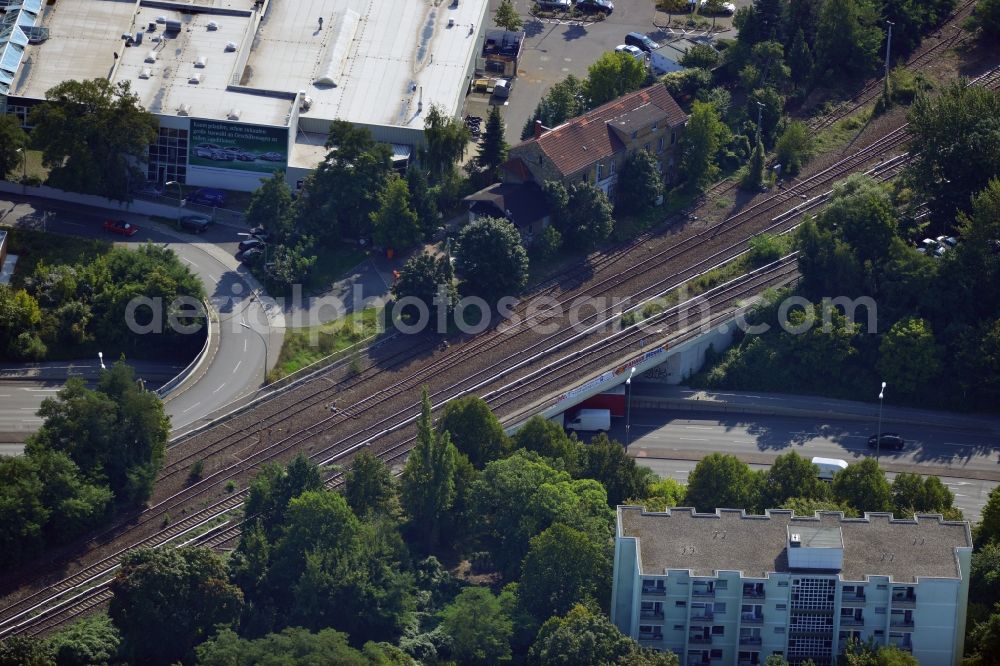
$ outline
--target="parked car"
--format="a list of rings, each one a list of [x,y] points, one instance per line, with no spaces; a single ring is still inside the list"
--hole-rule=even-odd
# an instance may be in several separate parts
[[[723,2],[721,5],[721,13],[727,15],[731,15],[735,14],[736,8],[735,4],[731,2]],[[702,11],[706,11],[708,8],[708,0],[700,0],[700,7]],[[693,4],[693,0],[689,0],[689,4]]]
[[[841,459],[836,459],[820,457],[813,457],[810,462],[817,467],[817,478],[823,480],[832,481],[835,475],[848,468],[848,463]]]
[[[239,251],[243,252],[252,248],[258,248],[263,249],[265,242],[258,238],[251,237],[245,239],[240,242],[238,247]]]
[[[264,227],[260,226],[256,226],[251,229],[249,233],[252,238],[260,239],[265,242],[270,241],[270,234]]]
[[[132,236],[139,231],[138,227],[130,223],[123,220],[119,220],[107,219],[103,225],[104,230],[107,231],[128,237]]]
[[[572,6],[571,0],[538,0],[539,9],[553,11],[561,11],[565,12],[570,10]]]
[[[642,50],[635,46],[629,45],[620,45],[615,48],[615,52],[624,53],[630,55],[637,60],[644,63],[647,55]]]
[[[209,206],[220,207],[225,205],[226,197],[225,193],[221,190],[210,188],[201,188],[188,196],[186,202]]]
[[[242,263],[249,263],[264,255],[262,247],[252,247],[245,250],[242,250],[236,253],[235,258]]]
[[[893,450],[902,450],[905,445],[903,438],[899,435],[895,433],[883,433],[880,438],[876,435],[870,436],[868,440],[868,447]]]
[[[599,12],[608,15],[612,13],[614,9],[614,3],[607,0],[576,0],[576,8],[582,12],[595,13]]]
[[[638,48],[647,53],[650,53],[661,46],[659,44],[644,34],[635,32],[626,33],[625,44]]]
[[[204,233],[212,223],[212,220],[206,217],[198,216],[184,216],[179,219],[179,225],[182,229],[196,233]]]

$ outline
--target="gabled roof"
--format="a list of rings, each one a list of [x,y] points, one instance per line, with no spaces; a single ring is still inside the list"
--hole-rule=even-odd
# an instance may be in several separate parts
[[[630,126],[641,117],[645,119],[662,118],[667,126],[674,127],[686,122],[687,117],[662,84],[654,85],[616,99],[547,132],[537,139],[533,139],[562,175],[570,175],[600,160],[626,149],[621,140],[609,127],[609,123],[620,118]],[[633,116],[628,115],[644,107],[649,107]]]
[[[471,203],[470,209],[479,214],[499,216],[509,215],[512,222],[519,226],[528,226],[548,215],[548,206],[541,188],[534,182],[522,184],[500,183],[494,184],[464,198],[464,201]]]
[[[500,166],[502,170],[509,173],[523,181],[529,181],[532,179],[532,175],[524,161],[520,158],[516,157],[509,159]]]

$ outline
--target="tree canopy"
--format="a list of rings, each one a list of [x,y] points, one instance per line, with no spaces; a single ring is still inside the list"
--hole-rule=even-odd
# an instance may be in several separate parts
[[[690,188],[696,190],[702,189],[716,178],[719,168],[715,162],[715,155],[728,139],[729,131],[720,119],[719,113],[714,104],[694,101],[687,126],[682,134],[679,148],[681,176]]]
[[[605,53],[588,68],[588,75],[585,86],[585,92],[591,108],[595,107],[639,89],[646,79],[645,65],[641,62],[627,53],[613,51]]]
[[[508,220],[482,216],[464,228],[458,237],[456,265],[457,272],[467,283],[471,292],[484,298],[491,299],[515,295],[526,285],[528,274],[528,258],[516,227]]]
[[[424,232],[417,214],[410,206],[410,195],[407,181],[395,175],[391,175],[384,187],[378,194],[379,207],[371,215],[373,241],[381,247],[405,250],[410,248],[423,238]]]
[[[685,503],[696,508],[700,512],[713,512],[718,508],[745,508],[754,506],[754,476],[748,466],[733,456],[719,453],[713,453],[701,459],[689,476]]]
[[[409,455],[401,480],[401,498],[403,507],[416,527],[425,534],[428,546],[437,545],[441,526],[455,499],[455,476],[458,453],[447,431],[441,434],[435,432],[432,425],[430,400],[425,388],[422,396],[421,415],[418,421],[417,443]]]
[[[21,166],[21,162],[25,157],[23,153],[18,151],[19,148],[23,150],[27,148],[28,137],[21,128],[18,118],[12,114],[0,115],[0,179],[5,179],[11,175],[15,168]]]
[[[559,523],[555,523],[531,539],[528,552],[523,561],[520,594],[523,605],[540,620],[567,613],[575,604],[589,600],[604,606],[610,597],[611,563],[610,541],[596,541],[593,536]]]
[[[832,484],[832,493],[835,500],[846,503],[861,512],[892,511],[892,493],[890,484],[874,458],[866,458],[859,462],[851,464],[844,470],[835,475]]]
[[[452,400],[446,405],[438,424],[438,430],[442,433],[448,432],[457,449],[468,456],[473,465],[479,468],[503,455],[508,447],[508,439],[501,424],[483,399],[473,394]]]
[[[461,664],[481,664],[485,665],[509,662],[511,657],[510,638],[513,631],[513,622],[504,610],[499,599],[484,587],[469,587],[464,589],[441,612],[441,629],[451,640],[451,655]]]
[[[629,156],[622,168],[619,176],[615,198],[617,204],[623,211],[633,214],[643,213],[653,207],[657,199],[663,192],[663,178],[656,160],[652,154],[645,150],[641,150]]]

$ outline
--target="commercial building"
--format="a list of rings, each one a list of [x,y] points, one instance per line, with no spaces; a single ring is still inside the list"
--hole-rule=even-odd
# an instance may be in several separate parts
[[[274,170],[284,170],[293,186],[326,156],[325,143],[331,121],[338,118],[368,128],[377,140],[392,144],[395,157],[402,165],[423,141],[424,118],[431,105],[439,105],[449,114],[458,115],[482,51],[487,0],[452,0],[449,4],[423,0],[107,0],[0,0],[0,112],[16,113],[25,124],[31,108],[54,86],[66,80],[104,78],[116,83],[128,82],[144,106],[159,119],[159,139],[150,148],[146,177],[157,184],[172,180],[192,185],[251,191]]]
[[[838,512],[819,512],[815,517],[794,517],[788,510],[772,510],[762,517],[727,508],[703,515],[685,507],[652,514],[637,506],[618,507],[611,616],[617,627],[647,647],[678,653],[682,666],[762,664],[772,654],[782,654],[793,666],[811,658],[818,666],[831,666],[851,638],[895,646],[911,653],[924,666],[959,665],[963,650],[972,544],[968,522],[949,522],[936,515],[898,521],[889,514],[873,513],[853,520]]]
[[[660,83],[620,97],[552,129],[544,128],[536,121],[534,137],[511,148],[508,161],[503,165],[503,180],[509,183],[559,181],[566,185],[578,182],[591,182],[612,198],[619,173],[629,155],[644,149],[655,157],[665,179],[669,179],[676,168],[676,149],[688,117]]]

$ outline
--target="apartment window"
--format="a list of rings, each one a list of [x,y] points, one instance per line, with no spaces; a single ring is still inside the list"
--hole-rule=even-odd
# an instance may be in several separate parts
[[[681,624],[676,624],[672,626],[674,630],[682,631],[685,629],[685,625]]]
[[[713,610],[715,614],[724,614],[726,611],[726,603],[722,602],[715,602],[713,606]]]
[[[686,601],[680,601],[680,600],[675,602],[675,606],[678,607],[686,607],[687,603]]]
[[[721,660],[723,657],[723,651],[720,649],[710,649],[710,660]]]
[[[725,627],[718,625],[713,626],[711,631],[712,635],[719,636],[723,636],[724,634]]]
[[[716,582],[716,589],[721,590],[726,590],[728,587],[728,581],[724,580],[720,580]]]
[[[786,580],[779,580],[777,584],[778,587],[788,587],[788,581]]]
[[[887,607],[876,607],[875,609],[875,613],[878,614],[886,614],[887,609],[885,608]]]

